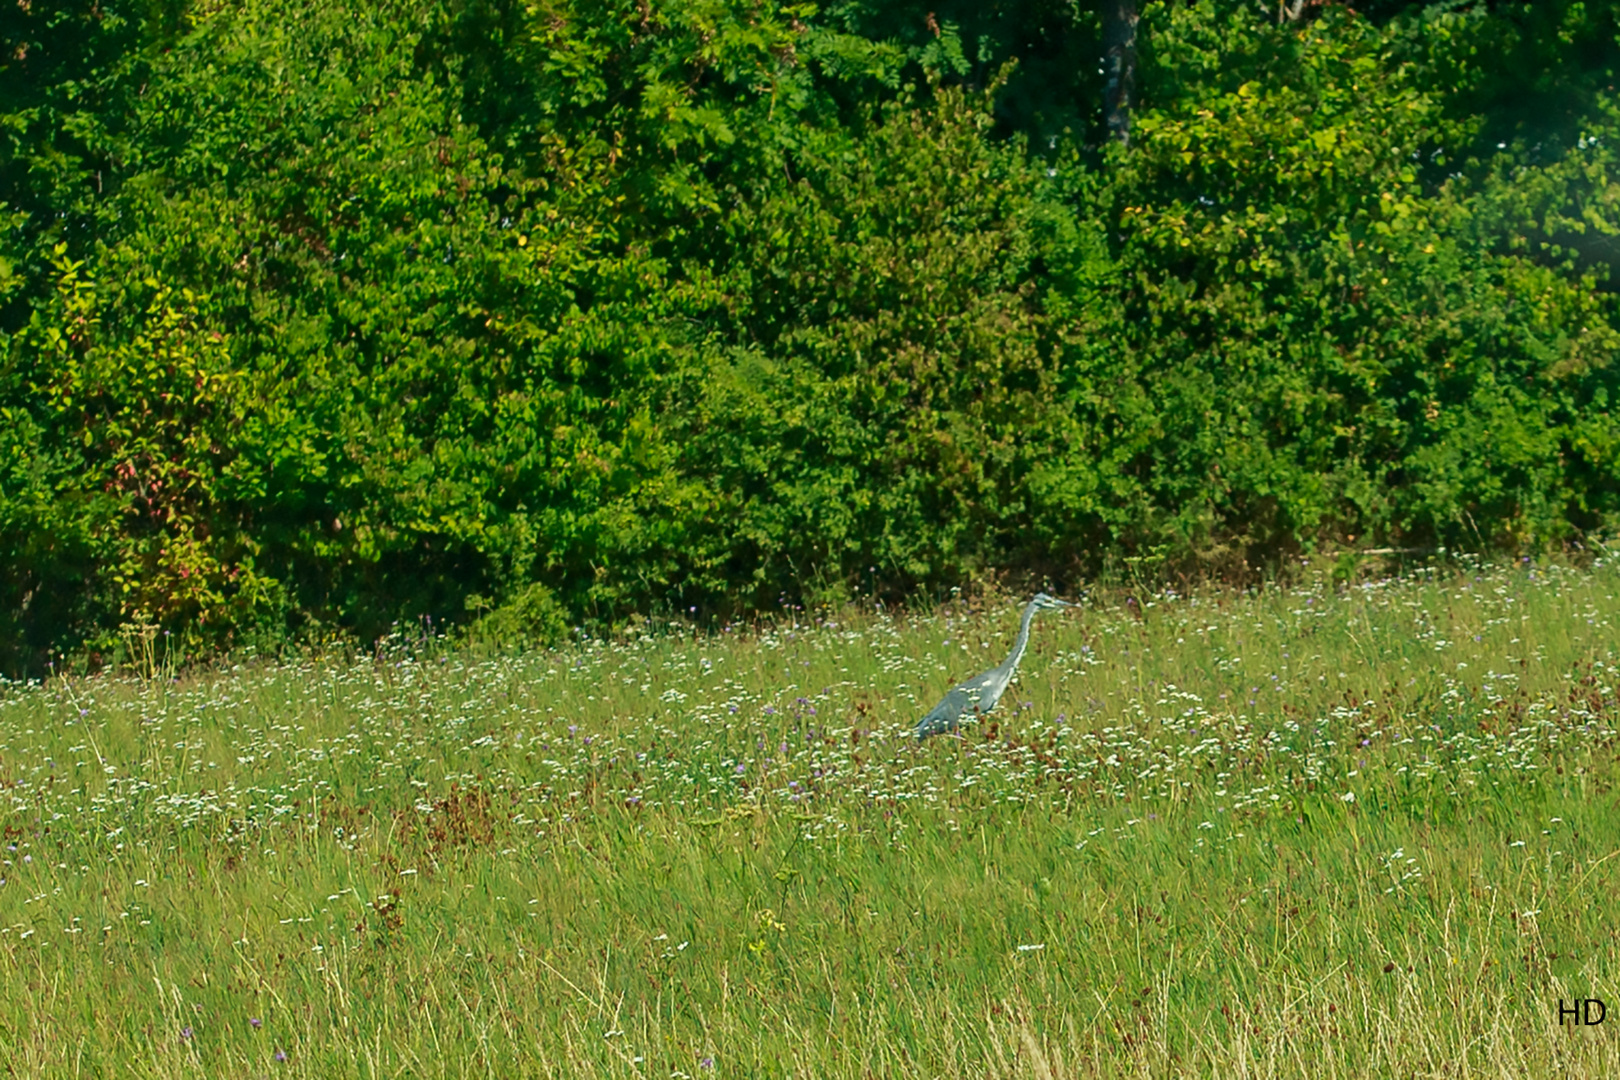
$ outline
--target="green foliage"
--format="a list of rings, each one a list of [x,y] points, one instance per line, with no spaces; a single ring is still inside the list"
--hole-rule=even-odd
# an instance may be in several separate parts
[[[1598,443],[1583,428],[1611,429],[1605,406],[1591,407],[1612,382],[1613,304],[1586,281],[1494,249],[1498,238],[1477,225],[1497,193],[1453,180],[1426,190],[1418,161],[1464,135],[1386,54],[1387,38],[1348,16],[1329,16],[1296,35],[1214,19],[1203,6],[1160,12],[1149,36],[1205,93],[1163,92],[1176,104],[1147,110],[1137,119],[1138,150],[1120,160],[1104,193],[1104,211],[1122,223],[1116,303],[1092,308],[1119,319],[1097,337],[1130,359],[1084,360],[1075,370],[1102,369],[1116,392],[1105,398],[1090,379],[1072,389],[1100,427],[1133,433],[1113,449],[1121,470],[1137,478],[1135,525],[1115,524],[1116,533],[1188,547],[1213,559],[1249,558],[1327,539],[1474,546],[1534,544],[1615,520],[1613,464],[1577,448]]]
[[[233,502],[243,475],[232,443],[250,408],[243,373],[235,369],[219,338],[198,326],[195,298],[188,289],[176,293],[150,280],[142,284],[146,299],[127,335],[106,334],[92,286],[59,243],[52,262],[58,273],[57,294],[15,342],[44,361],[26,391],[35,409],[12,412],[19,470],[19,499],[8,500],[5,530],[39,546],[19,561],[10,587],[44,599],[61,586],[60,576],[100,585],[84,597],[56,596],[57,614],[72,613],[75,603],[88,605],[106,627],[114,612],[123,623],[170,625],[196,635],[251,623],[275,606],[280,585],[254,569],[255,539],[243,530],[220,529],[221,509]]]
[[[0,668],[36,670],[52,650],[110,647],[128,627],[160,628],[186,653],[335,629],[374,639],[401,618],[480,618],[494,637],[554,638],[569,621],[611,624],[657,607],[732,613],[862,589],[901,597],[1002,573],[1072,582],[1111,564],[1251,575],[1301,550],[1367,545],[1535,548],[1620,524],[1613,263],[1620,250],[1610,146],[1620,146],[1620,109],[1608,84],[1616,4],[1374,5],[1367,18],[1332,4],[1293,24],[1239,3],[1142,4],[1133,146],[1100,147],[1096,8],[1035,2],[954,7],[760,4],[728,0],[449,0],[433,5],[236,1],[214,5],[24,5],[5,17],[19,45],[0,65]]]
[[[467,607],[471,612],[483,612],[468,629],[468,638],[475,643],[506,648],[530,646],[551,646],[561,643],[568,634],[567,614],[550,589],[541,583],[535,582],[520,590],[511,599],[495,610],[484,612],[487,602],[480,596],[468,596]]]
[[[12,332],[28,321],[30,303],[49,303],[55,280],[50,264],[52,244],[66,240],[80,244],[102,227],[107,194],[120,185],[121,164],[139,145],[131,139],[127,122],[149,76],[152,56],[182,33],[186,0],[29,0],[0,8],[0,332]]]
[[[1019,519],[1025,476],[1053,450],[1067,420],[1051,394],[1055,376],[1048,327],[1040,311],[1035,266],[1043,207],[1032,170],[1017,146],[993,147],[982,137],[990,118],[982,102],[947,88],[926,113],[894,105],[852,145],[841,132],[805,140],[791,160],[792,179],[749,198],[731,219],[737,258],[739,341],[683,416],[684,469],[714,479],[716,540],[726,546],[713,562],[732,578],[739,567],[752,571],[756,603],[766,604],[810,571],[852,582],[876,572],[890,589],[959,579],[992,564],[1018,542],[1006,532]]]

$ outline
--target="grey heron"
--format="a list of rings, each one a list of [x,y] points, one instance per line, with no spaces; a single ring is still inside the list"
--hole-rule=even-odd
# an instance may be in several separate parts
[[[961,717],[965,714],[980,715],[992,710],[1008,685],[1027,646],[1032,622],[1037,611],[1075,606],[1043,593],[1037,593],[1024,610],[1020,628],[1010,655],[1000,664],[982,674],[955,685],[936,706],[917,723],[915,733],[917,739],[957,729]]]

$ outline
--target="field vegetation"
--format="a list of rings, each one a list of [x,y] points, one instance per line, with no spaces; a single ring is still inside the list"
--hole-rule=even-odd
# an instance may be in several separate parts
[[[156,639],[131,672],[10,684],[0,691],[0,1065],[8,1075],[557,1077],[1610,1076],[1620,1074],[1619,808],[1620,566],[1605,557],[1582,569],[1541,562],[1472,564],[1348,584],[1299,565],[1292,590],[1098,593],[1077,609],[1041,619],[1017,682],[989,723],[916,744],[909,727],[950,682],[999,660],[1016,625],[1016,598],[990,597],[896,617],[873,605],[797,610],[748,626],[647,625],[548,651],[461,650],[430,634],[397,632],[372,652],[173,674]],[[1606,999],[1606,1027],[1559,1026],[1559,1002]]]
[[[953,0],[29,0],[0,6],[0,1071],[16,1076],[1591,1076],[1620,1076],[1618,650],[1620,399],[1620,0],[957,2]],[[998,661],[1036,584],[1085,603],[1040,621],[1020,679],[989,722],[918,744],[910,727],[947,686]],[[1605,1027],[1559,1024],[1559,1004],[1599,998],[1614,1010]]]

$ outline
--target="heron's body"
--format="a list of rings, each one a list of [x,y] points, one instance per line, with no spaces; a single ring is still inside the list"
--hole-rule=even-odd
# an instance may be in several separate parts
[[[953,687],[937,705],[917,723],[915,734],[919,740],[928,736],[956,730],[963,715],[976,716],[992,710],[1009,684],[1027,647],[1034,615],[1038,610],[1073,606],[1039,592],[1024,609],[1019,632],[1011,653],[1002,663],[980,675],[962,682]]]

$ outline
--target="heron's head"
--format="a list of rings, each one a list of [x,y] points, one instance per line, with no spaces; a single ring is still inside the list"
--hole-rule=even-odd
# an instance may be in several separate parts
[[[1035,596],[1032,601],[1038,609],[1051,609],[1073,607],[1072,603],[1060,600],[1040,591]]]

